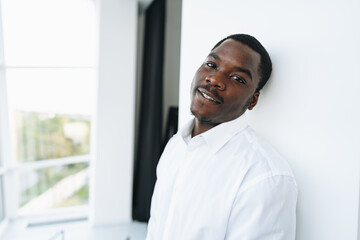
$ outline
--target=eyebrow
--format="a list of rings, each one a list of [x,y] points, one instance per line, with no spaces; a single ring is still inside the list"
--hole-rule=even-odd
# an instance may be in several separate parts
[[[250,71],[241,67],[235,67],[237,71],[242,72],[248,75],[252,81],[252,76]],[[211,57],[215,59],[216,60],[220,60],[220,57],[216,54],[212,52],[207,56],[210,57]]]
[[[252,81],[252,76],[250,71],[246,69],[240,67],[236,67],[236,69],[237,71],[246,73],[250,78]]]
[[[212,52],[212,53],[209,54],[208,57],[211,57],[217,60],[220,60],[220,57],[216,54]]]

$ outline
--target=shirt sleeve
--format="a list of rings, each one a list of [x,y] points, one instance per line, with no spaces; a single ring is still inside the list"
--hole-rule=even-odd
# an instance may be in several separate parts
[[[152,240],[157,238],[155,238],[156,224],[156,216],[155,212],[159,210],[157,206],[157,187],[158,183],[156,182],[154,187],[154,191],[152,196],[150,210],[150,218],[148,222],[146,240]]]
[[[280,175],[281,176],[272,176],[263,178],[251,183],[246,186],[240,188],[233,204],[229,220],[225,240],[295,240],[297,188],[293,177]]]

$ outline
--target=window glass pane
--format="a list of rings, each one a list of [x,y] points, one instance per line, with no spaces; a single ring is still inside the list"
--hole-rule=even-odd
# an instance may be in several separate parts
[[[78,116],[53,114],[32,112],[16,111],[14,124],[16,133],[15,138],[16,142],[15,155],[18,162],[25,162],[42,160],[66,157],[79,155],[88,154],[90,150],[90,121],[89,117],[83,116]]]
[[[84,205],[88,203],[88,193],[89,189],[88,182],[89,171],[88,167],[88,163],[79,163],[73,164],[46,168],[34,171],[20,173],[18,180],[21,183],[19,191],[19,214],[30,213],[48,209],[72,206]]]
[[[3,189],[3,185],[2,176],[0,176],[0,221],[4,219],[5,214],[4,207],[4,200]]]
[[[91,118],[95,104],[95,74],[93,69],[8,69],[7,74],[9,103],[11,111],[15,157],[18,162],[25,162],[71,156],[85,154],[89,153],[90,130]]]
[[[96,28],[95,15],[95,1],[90,0],[2,0],[2,8],[4,37],[5,55],[6,64],[12,66],[94,66],[95,62],[95,54],[96,38],[95,32]]]
[[[95,100],[95,69],[50,69],[36,68],[34,69],[8,69],[6,72],[8,91],[8,96],[10,107],[14,109],[30,111],[45,112],[90,115],[93,111]]]

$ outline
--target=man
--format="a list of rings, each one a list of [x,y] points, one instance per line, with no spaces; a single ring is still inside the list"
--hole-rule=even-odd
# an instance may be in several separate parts
[[[272,66],[270,58],[266,50],[254,37],[244,34],[236,34],[223,39],[214,47],[196,73],[191,86],[191,109],[194,119],[189,122],[168,142],[157,167],[157,180],[152,199],[151,214],[148,227],[147,240],[278,240],[288,240],[295,239],[295,213],[297,194],[297,188],[292,172],[281,156],[266,143],[258,137],[246,123],[244,111],[253,109],[256,105],[262,88],[270,77]]]

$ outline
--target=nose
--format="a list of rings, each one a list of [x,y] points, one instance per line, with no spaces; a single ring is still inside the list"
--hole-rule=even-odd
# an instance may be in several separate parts
[[[220,74],[211,74],[213,75],[208,75],[206,78],[206,82],[217,88],[219,90],[225,90],[226,85],[225,84],[225,80],[223,76],[220,76]]]

